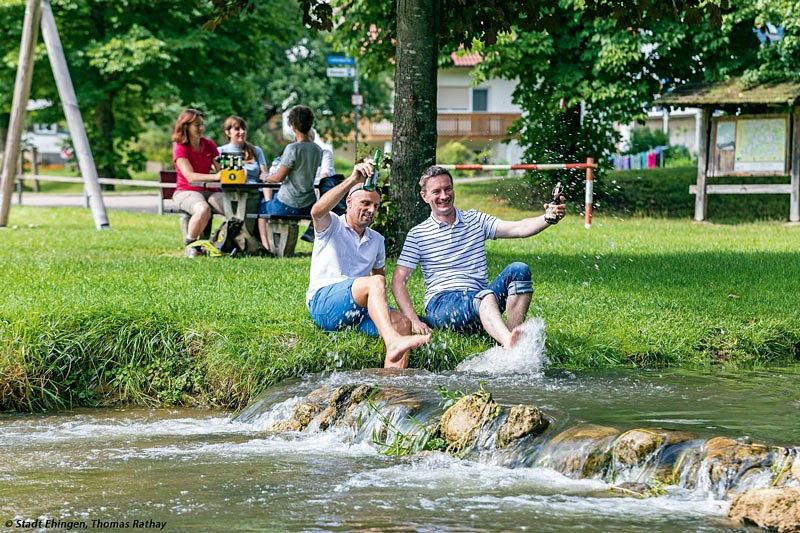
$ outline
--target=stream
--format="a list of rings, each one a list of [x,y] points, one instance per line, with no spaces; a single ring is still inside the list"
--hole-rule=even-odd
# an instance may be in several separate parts
[[[501,405],[530,404],[538,407],[551,419],[551,432],[586,423],[620,428],[664,428],[689,432],[701,439],[722,436],[775,446],[800,446],[800,368],[755,372],[689,372],[677,370],[613,370],[577,373],[547,368],[542,343],[531,342],[511,356],[494,349],[450,372],[364,370],[311,375],[269,388],[240,414],[186,409],[88,409],[46,414],[0,413],[0,521],[7,531],[25,530],[304,531],[612,531],[685,532],[758,531],[729,521],[726,516],[730,500],[712,486],[667,486],[662,496],[643,499],[612,496],[607,483],[598,479],[573,479],[526,458],[524,452],[489,451],[460,458],[438,451],[398,457],[384,454],[365,429],[338,428],[269,434],[264,429],[289,415],[294,404],[315,389],[364,382],[402,392],[399,401],[419,401],[418,423],[434,412],[441,399],[436,390],[475,392],[482,385]]]

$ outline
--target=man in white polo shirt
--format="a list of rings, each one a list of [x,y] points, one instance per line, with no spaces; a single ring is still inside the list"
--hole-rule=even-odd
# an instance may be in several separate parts
[[[411,322],[412,331],[416,333],[429,333],[431,326],[460,330],[480,326],[504,348],[513,347],[520,338],[522,325],[533,297],[530,267],[522,262],[511,263],[490,285],[484,242],[489,239],[530,237],[558,222],[565,214],[564,204],[555,207],[552,218],[548,220],[541,216],[515,221],[505,221],[475,210],[461,211],[454,206],[455,197],[452,176],[444,167],[432,166],[424,172],[419,182],[422,198],[431,207],[431,217],[409,230],[392,279],[392,290],[399,308]],[[408,279],[417,265],[421,265],[426,287],[424,300],[427,324],[421,320],[413,308],[407,286]],[[502,319],[505,310],[507,320]]]
[[[370,163],[361,163],[356,165],[351,176],[319,198],[311,210],[315,235],[310,272],[310,281],[306,299],[308,308],[314,321],[325,330],[334,331],[350,326],[372,336],[381,336],[386,346],[385,367],[405,368],[408,364],[408,351],[427,342],[431,336],[430,332],[412,335],[410,322],[399,311],[388,308],[385,273],[385,249],[383,236],[368,227],[372,223],[380,203],[380,195],[376,190],[364,190],[363,183],[373,170]],[[347,211],[342,215],[331,214],[332,210],[346,194]]]

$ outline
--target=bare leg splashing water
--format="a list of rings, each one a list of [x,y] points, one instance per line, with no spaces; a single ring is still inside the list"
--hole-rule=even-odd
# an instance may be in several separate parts
[[[550,363],[546,355],[545,344],[546,336],[543,318],[532,318],[512,330],[512,334],[516,334],[518,338],[508,348],[497,346],[463,361],[458,365],[457,370],[500,374],[512,372],[538,374]]]

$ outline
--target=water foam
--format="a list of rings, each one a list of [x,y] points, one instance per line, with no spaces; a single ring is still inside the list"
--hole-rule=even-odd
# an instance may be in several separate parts
[[[522,337],[513,348],[507,349],[497,346],[464,361],[457,366],[457,371],[476,372],[494,374],[522,373],[527,374],[541,374],[543,370],[549,363],[546,354],[545,343],[546,337],[544,320],[540,318],[531,318],[522,324]]]

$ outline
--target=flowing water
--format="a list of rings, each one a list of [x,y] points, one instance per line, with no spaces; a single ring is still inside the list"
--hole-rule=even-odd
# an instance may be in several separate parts
[[[622,429],[659,427],[692,432],[699,439],[724,436],[777,446],[800,446],[800,375],[797,370],[743,373],[620,370],[586,373],[548,371],[542,354],[543,334],[535,323],[523,347],[510,355],[494,350],[468,362],[458,371],[435,374],[420,370],[337,372],[286,382],[267,391],[237,418],[228,413],[191,410],[95,409],[56,414],[0,414],[0,522],[9,530],[104,530],[135,529],[175,531],[598,531],[750,531],[726,518],[729,500],[712,487],[667,486],[665,495],[644,499],[614,497],[605,481],[573,479],[527,460],[523,450],[513,457],[497,451],[475,454],[462,460],[437,451],[402,457],[383,455],[365,432],[342,428],[267,435],[263,430],[272,423],[287,417],[294,403],[314,389],[352,383],[367,383],[402,391],[398,403],[413,399],[421,404],[421,419],[438,407],[437,387],[473,392],[483,385],[501,405],[530,404],[540,407],[552,422],[550,432],[588,422]]]

